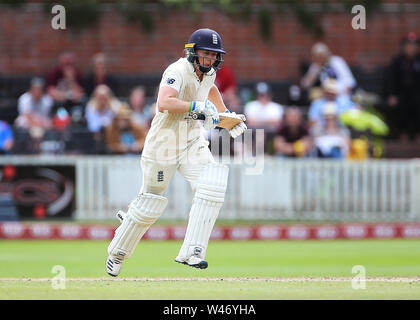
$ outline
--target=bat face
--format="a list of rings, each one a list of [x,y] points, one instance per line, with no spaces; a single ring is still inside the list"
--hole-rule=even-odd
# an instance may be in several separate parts
[[[220,121],[218,125],[218,127],[220,127],[230,130],[238,124],[244,121],[239,117],[235,117],[227,116],[226,114],[222,114],[218,117],[220,117]]]

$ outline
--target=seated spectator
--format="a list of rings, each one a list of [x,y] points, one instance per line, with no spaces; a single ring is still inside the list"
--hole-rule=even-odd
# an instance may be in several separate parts
[[[349,67],[343,58],[332,54],[329,48],[323,43],[320,42],[313,45],[311,53],[312,55],[312,61],[306,73],[301,80],[301,84],[303,88],[309,91],[313,88],[320,87],[327,79],[332,78],[336,79],[337,83],[337,89],[339,94],[350,95],[352,89],[356,87],[356,81]],[[313,95],[314,93],[309,93],[310,100]],[[317,98],[315,92],[315,95],[314,99]]]
[[[419,48],[420,40],[416,33],[411,32],[401,41],[401,52],[393,58],[388,70],[386,80],[386,89],[385,98],[390,109],[388,117],[391,124],[396,128],[392,131],[396,131],[397,136],[404,141],[417,139],[420,140],[420,131],[419,127],[420,115],[420,55]]]
[[[244,107],[244,111],[247,119],[247,124],[249,128],[260,128],[264,129],[269,132],[276,132],[281,124],[281,120],[283,116],[283,106],[270,100],[272,97],[270,89],[267,83],[261,82],[256,85],[257,100],[251,101],[247,103]]]
[[[333,102],[329,102],[323,109],[323,113],[325,124],[319,124],[311,130],[317,157],[324,158],[337,158],[339,159],[346,158],[350,148],[350,133],[347,128],[341,126],[338,120],[338,111],[337,104]]]
[[[309,105],[310,103],[304,90],[302,90],[299,84],[293,84],[289,87],[288,91],[287,100],[287,105],[292,105],[301,107],[305,107]]]
[[[297,107],[290,107],[286,109],[283,122],[274,139],[274,147],[276,155],[282,155],[288,157],[301,157],[306,155],[310,151],[311,143],[311,139],[301,112]]]
[[[336,81],[333,79],[329,79],[323,83],[323,96],[320,98],[313,101],[310,106],[308,114],[308,119],[309,117],[311,127],[315,126],[319,123],[323,124],[324,121],[323,116],[323,110],[328,103],[332,102],[336,103],[338,115],[346,111],[356,107],[355,103],[346,95],[339,95],[339,92]]]
[[[89,131],[94,132],[99,132],[105,127],[111,124],[112,120],[114,117],[120,106],[120,102],[114,97],[112,92],[108,86],[104,85],[100,85],[94,90],[93,97],[89,101],[86,106],[85,115]]]
[[[50,115],[53,105],[53,100],[48,95],[44,93],[44,80],[41,78],[32,78],[29,91],[21,95],[18,100],[18,116],[15,121],[14,125],[18,128],[24,129],[29,132],[34,130],[43,132],[51,127],[51,119]]]
[[[0,120],[0,154],[8,154],[11,152],[13,145],[14,141],[13,132],[10,126],[7,122]]]
[[[92,69],[85,79],[84,84],[84,91],[87,96],[91,96],[94,90],[98,85],[103,84],[107,85],[111,90],[114,90],[114,80],[112,76],[108,73],[107,66],[107,61],[105,53],[98,53],[93,57],[92,62]]]
[[[106,129],[106,143],[109,150],[113,153],[119,154],[130,153],[140,153],[142,150],[144,145],[146,134],[146,129],[140,125],[133,122],[131,117],[132,111],[127,104],[123,104],[120,108],[111,123]]]
[[[129,98],[129,105],[133,111],[132,116],[133,121],[138,124],[149,129],[151,120],[154,115],[150,107],[151,106],[146,105],[146,91],[144,87],[139,86],[132,89]]]
[[[66,52],[60,55],[58,65],[48,74],[47,81],[47,92],[53,99],[57,107],[64,107],[69,111],[74,106],[82,102],[83,94],[83,86],[82,77],[75,67],[74,54]]]

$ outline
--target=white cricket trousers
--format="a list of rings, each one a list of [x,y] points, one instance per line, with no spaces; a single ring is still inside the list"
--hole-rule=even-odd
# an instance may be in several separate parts
[[[201,139],[189,146],[188,150],[183,153],[179,158],[179,161],[166,161],[152,160],[142,157],[141,161],[142,175],[143,181],[140,193],[149,193],[159,195],[163,195],[177,170],[190,184],[192,189],[192,193],[194,194],[196,189],[196,184],[204,167],[210,163],[214,163],[215,161],[208,147],[208,142]]]

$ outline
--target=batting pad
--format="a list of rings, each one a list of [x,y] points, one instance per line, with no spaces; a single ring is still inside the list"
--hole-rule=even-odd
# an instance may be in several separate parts
[[[201,174],[199,179],[189,215],[189,220],[184,241],[177,259],[183,261],[194,255],[204,259],[206,252],[210,236],[221,207],[222,207],[227,186],[228,173],[229,169],[227,166],[219,164],[208,164]]]
[[[140,240],[152,224],[158,219],[165,209],[167,204],[167,199],[164,197],[148,193],[144,193],[137,196],[130,204],[126,215],[121,225],[117,230],[112,241],[111,242],[108,247],[108,253],[125,258],[129,258]]]

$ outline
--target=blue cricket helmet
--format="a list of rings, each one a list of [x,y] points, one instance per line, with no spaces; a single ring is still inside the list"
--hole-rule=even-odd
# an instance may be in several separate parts
[[[216,31],[206,28],[204,29],[199,29],[194,32],[190,37],[188,43],[184,46],[189,49],[192,45],[196,49],[200,49],[205,50],[214,51],[219,53],[226,54],[225,50],[222,47],[222,40],[220,36]]]
[[[220,67],[223,60],[221,57],[221,55],[226,53],[222,46],[222,40],[220,36],[216,31],[207,28],[196,30],[190,37],[188,42],[185,46],[186,54],[188,61],[192,63],[196,62],[200,70],[204,73],[206,73],[210,71],[212,67],[217,71]],[[200,65],[196,51],[200,49],[203,50],[213,51],[218,53],[216,60],[211,67],[205,67]]]

